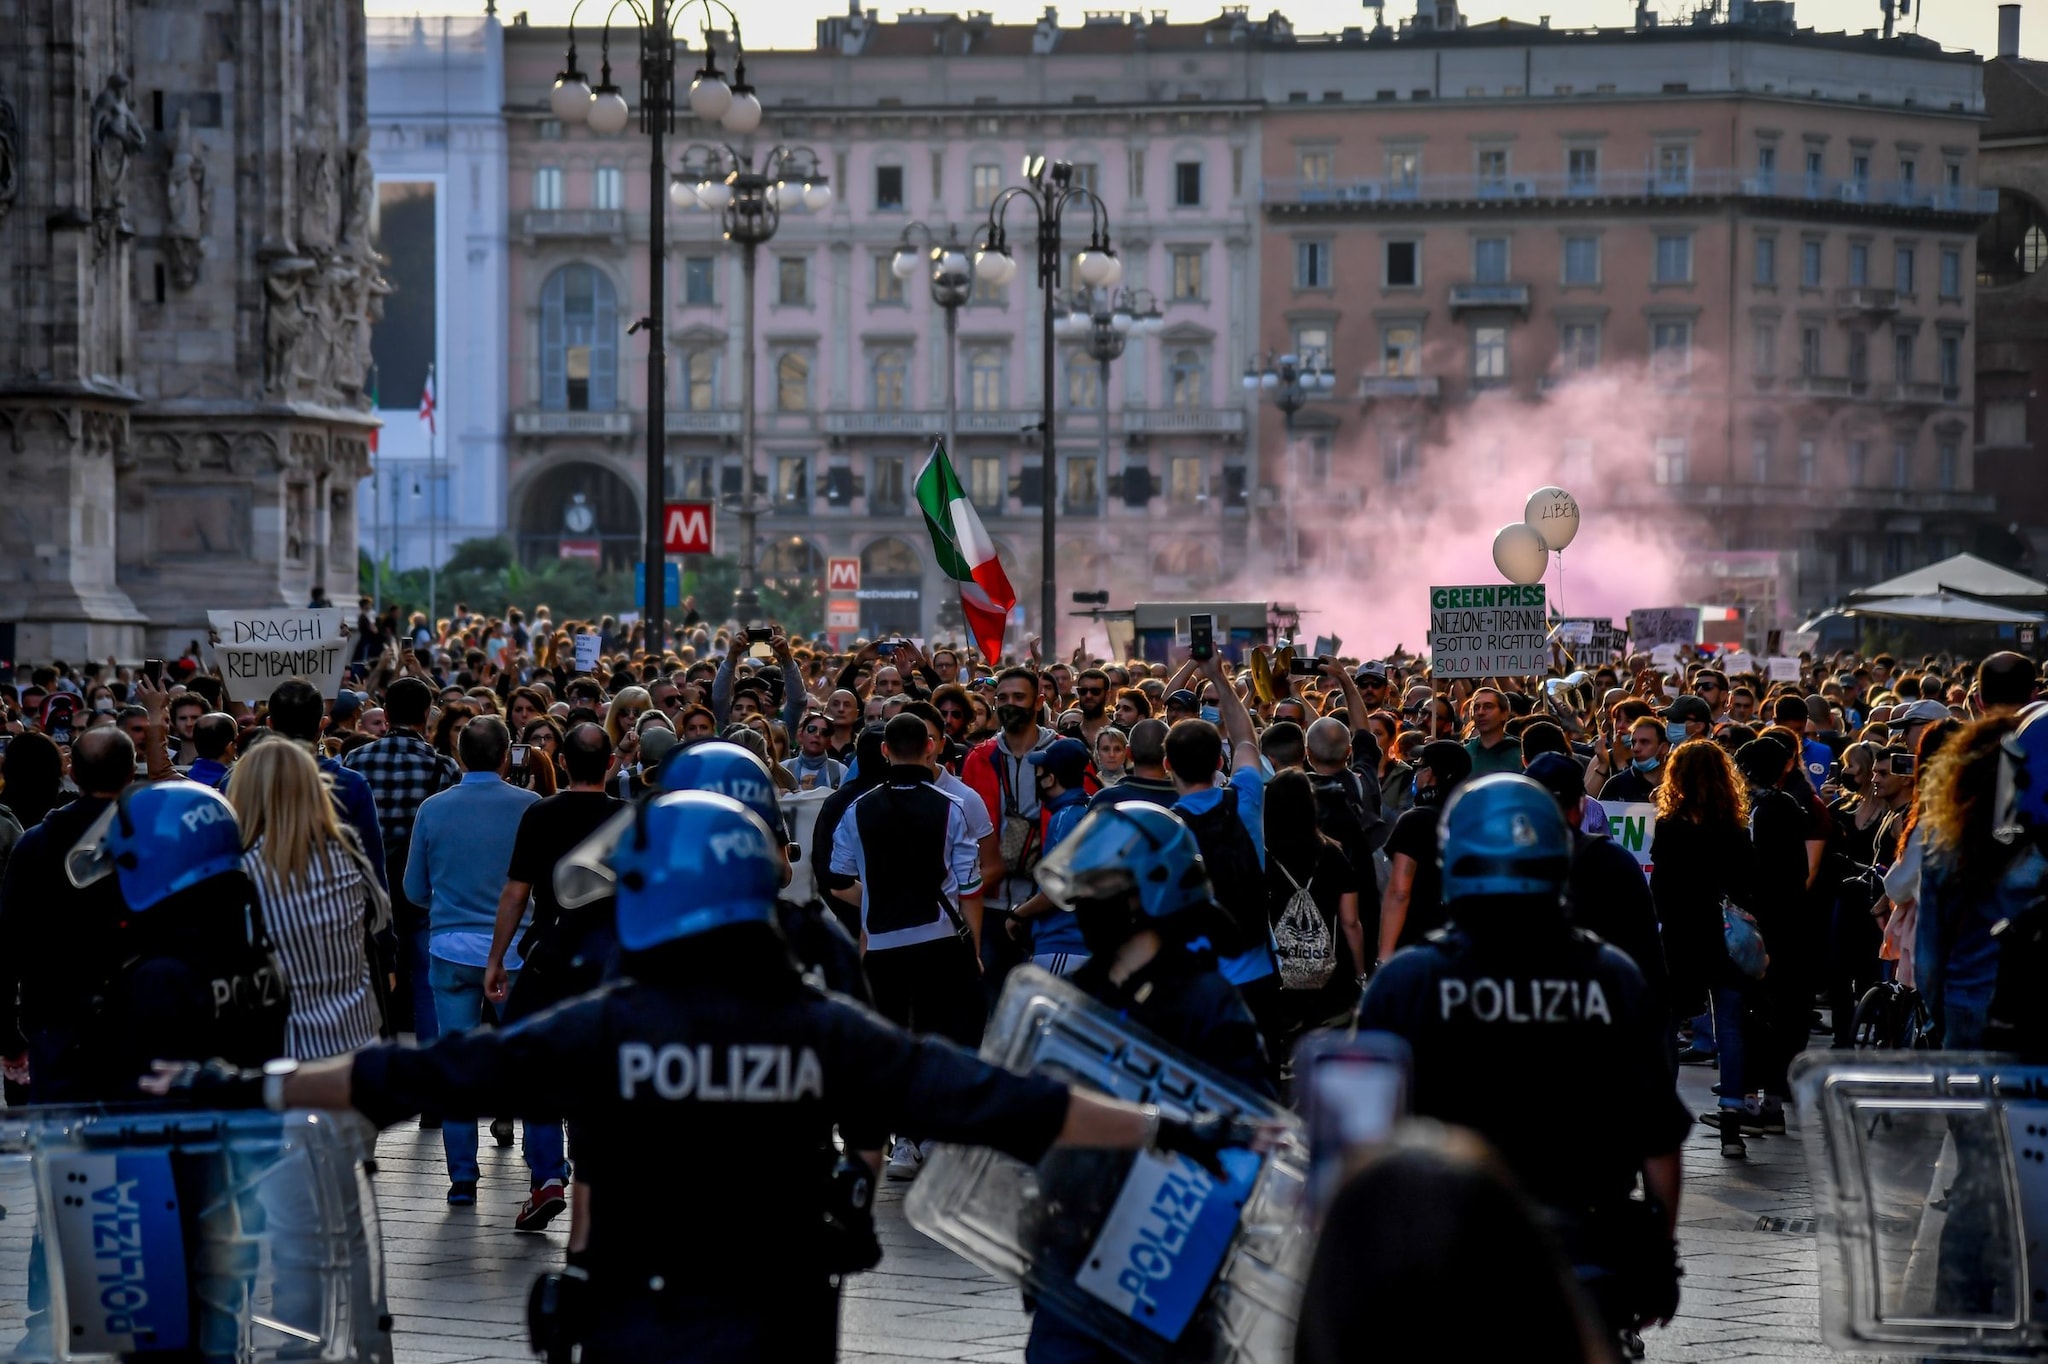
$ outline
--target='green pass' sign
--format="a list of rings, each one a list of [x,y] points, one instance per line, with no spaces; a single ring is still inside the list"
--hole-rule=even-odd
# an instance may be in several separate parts
[[[1541,584],[1526,586],[1502,585],[1432,587],[1430,597],[1430,638],[1432,671],[1436,678],[1481,677],[1542,673],[1546,662],[1547,612],[1545,587]]]

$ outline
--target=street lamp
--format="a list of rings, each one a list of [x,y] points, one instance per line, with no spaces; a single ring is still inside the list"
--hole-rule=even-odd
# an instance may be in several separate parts
[[[720,215],[724,238],[742,247],[743,283],[743,324],[741,390],[742,499],[740,509],[740,563],[733,610],[743,626],[758,616],[756,520],[758,514],[756,458],[756,281],[758,248],[774,236],[784,210],[822,212],[831,207],[833,192],[816,153],[807,147],[775,146],[763,154],[757,171],[752,154],[721,144],[686,148],[682,170],[669,185],[669,193],[679,207],[692,207]]]
[[[1055,332],[1064,339],[1082,344],[1098,365],[1098,395],[1102,415],[1099,427],[1102,470],[1106,478],[1110,454],[1108,407],[1111,362],[1122,355],[1128,336],[1150,337],[1162,332],[1165,324],[1155,296],[1147,289],[1076,289],[1069,311],[1055,323]]]
[[[1007,285],[1019,269],[1005,235],[1004,218],[1009,205],[1020,198],[1030,205],[1036,217],[1037,278],[1042,292],[1041,523],[1042,545],[1041,647],[1046,657],[1054,657],[1057,610],[1055,579],[1055,387],[1055,305],[1062,265],[1061,222],[1068,207],[1080,205],[1089,212],[1089,244],[1074,261],[1079,285],[1111,289],[1121,281],[1123,267],[1111,244],[1106,205],[1090,188],[1073,183],[1073,167],[1065,161],[1049,161],[1041,155],[1027,155],[1022,166],[1026,184],[1005,188],[992,201],[983,240],[974,254],[974,272],[998,289]]]
[[[738,16],[721,0],[613,0],[602,31],[600,82],[593,88],[578,66],[574,25],[583,0],[578,0],[570,12],[567,58],[547,96],[550,112],[564,123],[582,122],[598,135],[616,135],[626,128],[632,112],[624,93],[613,83],[609,60],[610,18],[622,8],[629,12],[639,47],[639,129],[650,138],[649,311],[628,330],[648,330],[647,439],[645,476],[644,613],[649,651],[659,655],[666,641],[661,569],[664,562],[666,319],[666,211],[670,201],[664,139],[676,129],[677,24],[694,5],[704,10],[704,60],[687,89],[687,111],[736,135],[752,134],[762,120],[762,102],[746,78]],[[729,84],[720,70],[711,23],[722,14],[731,24],[733,77]],[[742,564],[751,565],[753,554],[750,516],[742,515],[748,532]],[[752,373],[751,337],[752,297],[750,289],[748,379]],[[751,404],[748,410],[748,469],[751,477]],[[743,568],[743,595],[750,579]]]
[[[1268,352],[1263,358],[1255,356],[1248,363],[1241,382],[1247,392],[1261,394],[1283,412],[1287,463],[1287,484],[1283,492],[1285,567],[1291,570],[1298,565],[1293,496],[1298,485],[1294,417],[1311,397],[1334,390],[1335,376],[1321,350],[1311,349],[1304,354]]]
[[[957,410],[957,321],[959,309],[970,299],[974,282],[974,267],[972,259],[949,224],[944,244],[939,243],[933,230],[920,221],[906,225],[891,263],[892,274],[907,283],[920,269],[920,255],[912,240],[921,237],[925,249],[921,257],[929,262],[929,279],[932,301],[945,312],[946,341],[946,390],[943,439],[950,458],[955,457]]]

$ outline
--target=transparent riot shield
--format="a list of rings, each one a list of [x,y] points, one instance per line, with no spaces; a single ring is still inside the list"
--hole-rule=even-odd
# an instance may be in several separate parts
[[[912,1224],[970,1261],[1022,1287],[1032,1298],[1139,1364],[1266,1364],[1287,1359],[1310,1249],[1304,1215],[1307,1154],[1304,1130],[1294,1115],[1181,1054],[1046,971],[1027,965],[1012,972],[984,1038],[982,1058],[1015,1071],[1045,1074],[1183,1117],[1207,1111],[1247,1115],[1282,1131],[1272,1151],[1224,1153],[1228,1178],[1220,1181],[1186,1158],[1151,1153],[1056,1149],[1034,1168],[983,1148],[941,1146],[927,1162],[905,1203]]]
[[[1809,1052],[1796,1061],[1791,1077],[1812,1174],[1818,1215],[1823,1335],[1829,1345],[1845,1351],[1975,1359],[2040,1359],[2048,1354],[2048,1083],[2048,1068],[1985,1053],[1905,1052]]]
[[[1317,1226],[1350,1169],[1365,1152],[1388,1141],[1406,1114],[1412,1054],[1405,1040],[1393,1034],[1330,1029],[1311,1032],[1296,1043],[1293,1066],[1293,1092],[1307,1132],[1311,1161],[1307,1193],[1311,1224]]]
[[[285,1360],[390,1361],[391,1343],[375,1205],[364,1167],[372,1133],[360,1120],[327,1114],[115,1112],[27,1109],[0,1116],[0,1359],[43,1362],[156,1358],[253,1363]]]

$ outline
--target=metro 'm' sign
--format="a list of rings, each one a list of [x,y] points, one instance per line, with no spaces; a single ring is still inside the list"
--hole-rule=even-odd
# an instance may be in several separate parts
[[[860,586],[861,566],[859,558],[828,558],[827,592],[857,592]]]
[[[711,554],[713,550],[714,513],[712,502],[667,502],[665,509],[663,540],[665,554]]]

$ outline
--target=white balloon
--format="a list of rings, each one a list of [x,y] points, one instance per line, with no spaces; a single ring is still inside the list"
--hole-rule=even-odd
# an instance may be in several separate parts
[[[1493,558],[1499,571],[1511,582],[1521,585],[1532,585],[1542,580],[1548,564],[1548,551],[1543,537],[1532,527],[1524,523],[1513,523],[1502,527],[1497,533],[1493,545]]]
[[[1565,549],[1574,539],[1580,523],[1580,511],[1575,499],[1562,488],[1547,485],[1530,494],[1525,507],[1525,524],[1536,530],[1549,550],[1556,552]]]

